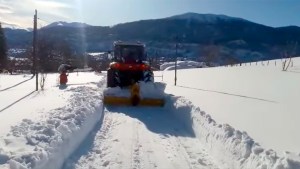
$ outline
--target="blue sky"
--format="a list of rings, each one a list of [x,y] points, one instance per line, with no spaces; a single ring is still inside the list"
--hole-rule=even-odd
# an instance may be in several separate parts
[[[32,21],[34,12],[34,8],[38,10],[38,17],[40,18],[38,26],[41,27],[56,21],[79,22],[84,22],[92,25],[107,26],[111,26],[120,23],[146,19],[151,19],[162,18],[188,12],[219,14],[224,14],[230,16],[243,18],[258,23],[275,27],[294,25],[300,26],[300,0],[0,0],[0,21],[4,25],[13,25],[21,27],[32,27]]]

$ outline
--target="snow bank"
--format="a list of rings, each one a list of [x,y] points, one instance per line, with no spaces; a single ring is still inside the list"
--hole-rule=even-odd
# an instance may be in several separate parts
[[[187,125],[191,123],[193,124],[193,129],[197,138],[205,145],[207,149],[219,164],[222,168],[231,169],[257,169],[255,168],[264,169],[300,169],[300,154],[294,154],[287,152],[280,158],[274,150],[266,150],[256,142],[246,133],[235,129],[227,124],[218,124],[212,119],[210,115],[200,110],[200,108],[195,106],[190,102],[178,97],[179,98],[170,98],[171,101],[167,105],[175,114],[175,115]]]
[[[141,98],[162,98],[166,95],[164,93],[165,85],[167,84],[160,82],[151,83],[139,82],[140,90],[140,94]],[[104,95],[108,96],[125,97],[129,98],[130,96],[130,91],[128,88],[124,88],[122,89],[119,87],[113,87],[115,88],[110,88],[104,89]]]
[[[65,90],[74,93],[69,100],[69,104],[64,107],[53,110],[49,112],[42,112],[41,115],[40,121],[33,121],[25,118],[20,124],[12,127],[10,133],[3,139],[4,141],[0,143],[1,146],[0,151],[0,168],[4,166],[4,168],[17,169],[60,169],[64,162],[86,137],[93,128],[97,122],[99,122],[103,113],[103,105],[101,99],[101,92],[97,89],[89,87],[78,87]]]
[[[198,68],[207,67],[205,63],[203,62],[187,61],[178,61],[177,64],[177,69],[181,69]],[[175,62],[167,62],[165,63],[160,66],[160,70],[174,70],[175,68]]]

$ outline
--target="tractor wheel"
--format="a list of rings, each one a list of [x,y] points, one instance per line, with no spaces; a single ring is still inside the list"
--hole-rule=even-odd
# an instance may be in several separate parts
[[[121,82],[120,80],[119,71],[111,69],[108,69],[107,74],[107,87],[113,87],[120,86]]]
[[[154,76],[152,71],[150,70],[144,71],[144,75],[143,73],[144,79],[143,77],[144,82],[147,82],[145,83],[150,82],[154,82]]]
[[[115,71],[111,69],[108,69],[107,72],[107,87],[116,87],[115,79],[114,75],[115,77]]]

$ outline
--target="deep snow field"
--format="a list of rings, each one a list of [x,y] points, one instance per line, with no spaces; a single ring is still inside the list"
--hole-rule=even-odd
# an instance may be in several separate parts
[[[174,87],[174,71],[165,71],[162,73],[164,82],[168,83],[166,92],[185,97],[210,114],[218,123],[227,123],[236,128],[245,131],[266,148],[273,149],[280,153],[287,151],[300,153],[300,125],[299,121],[300,117],[300,109],[299,105],[300,95],[300,58],[293,58],[293,63],[287,71],[282,71],[281,60],[275,60],[267,62],[249,63],[232,67],[222,67],[195,69],[187,69],[178,71],[177,76],[177,87]]]
[[[275,67],[274,61],[270,61],[268,66],[254,63],[241,66],[177,70],[178,76],[177,86],[174,86],[174,69],[165,68],[170,71],[161,71],[155,72],[155,80],[164,82],[154,85],[161,89],[165,87],[165,96],[166,104],[163,108],[121,107],[115,107],[103,106],[102,99],[106,84],[106,72],[98,74],[91,72],[70,73],[67,87],[63,88],[59,87],[57,83],[58,74],[47,74],[44,90],[35,91],[35,78],[30,75],[0,75],[0,169],[53,169],[62,168],[66,169],[77,168],[156,168],[249,169],[257,168],[268,169],[300,169],[300,139],[299,108],[298,104],[300,97],[300,58],[294,58],[293,66],[286,72],[281,71],[280,59]],[[183,63],[180,68],[186,68]]]

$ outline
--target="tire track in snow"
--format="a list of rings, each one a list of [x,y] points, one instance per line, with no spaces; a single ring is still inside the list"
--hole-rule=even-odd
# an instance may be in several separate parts
[[[142,168],[150,168],[152,169],[157,168],[155,152],[154,146],[152,145],[153,141],[153,138],[148,136],[150,135],[142,130],[144,126],[143,125],[139,120],[137,124],[138,142],[138,156],[136,156],[136,158],[138,157],[139,159],[139,167]],[[155,144],[157,144],[156,142]]]
[[[187,166],[189,169],[193,169],[194,167],[192,166],[190,158],[187,152],[186,151],[186,150],[182,145],[178,139],[176,135],[175,134],[173,141],[174,139],[175,144],[174,142],[173,145],[176,146],[176,151],[181,152],[179,153],[182,158],[186,161],[187,165]]]
[[[96,160],[98,167],[94,167],[89,165],[87,166],[83,166],[80,164],[88,164],[93,163],[95,159],[102,159],[109,154],[109,147],[104,140],[105,140],[111,137],[110,134],[111,129],[114,127],[115,123],[113,119],[108,116],[104,115],[108,112],[104,112],[102,124],[97,125],[94,130],[88,137],[93,137],[91,141],[90,139],[92,138],[87,138],[88,140],[84,142],[80,149],[80,146],[77,151],[67,162],[63,168],[65,169],[86,168],[92,168],[90,169],[96,168],[94,169],[99,168],[99,166],[105,167],[109,165],[109,161],[101,160]],[[83,144],[89,144],[89,146],[85,145]],[[77,157],[79,155],[82,157]],[[84,156],[86,158],[81,158]],[[84,152],[87,151],[86,153]]]
[[[164,150],[166,154],[167,159],[171,162],[169,163],[172,164],[172,168],[181,168],[192,169],[190,162],[185,152],[183,151],[182,150],[181,146],[174,137],[175,136],[163,136],[163,135],[159,137],[162,140],[158,141],[161,143]]]
[[[201,146],[202,144],[196,139],[189,139],[176,136],[176,140],[181,150],[181,151],[187,160],[190,164],[190,168],[195,169],[209,168],[212,169],[218,169],[218,167],[212,163],[213,159],[209,156],[205,149]],[[195,149],[198,149],[196,152]],[[193,145],[195,146],[190,146]]]
[[[76,163],[73,168],[79,169],[84,168],[94,169],[103,168],[133,168],[132,166],[139,169],[139,152],[133,150],[139,150],[138,147],[137,139],[133,139],[133,137],[137,138],[134,128],[136,128],[134,125],[134,121],[129,121],[118,114],[109,112],[105,110],[103,123],[100,130],[97,133],[93,141],[93,147],[87,155],[83,155]]]
[[[133,137],[132,149],[131,147],[132,151],[131,156],[132,157],[131,162],[132,160],[131,167],[133,169],[139,169],[141,167],[140,164],[140,149],[141,145],[139,143],[139,139],[138,126],[138,122],[134,121],[134,124],[131,126],[133,127],[132,130],[134,131],[133,134],[132,139]]]
[[[160,142],[163,146],[167,155],[168,159],[172,161],[176,161],[179,159],[183,159],[185,163],[185,168],[194,169],[216,169],[220,168],[216,166],[213,159],[208,154],[205,149],[200,142],[200,141],[195,138],[192,139],[179,136],[180,135],[168,136],[164,136],[162,135],[160,136],[162,140]],[[176,166],[175,164],[174,168],[178,168],[177,164]]]
[[[145,137],[145,132],[143,132],[143,125],[140,121],[136,121],[136,119],[133,127],[134,134],[132,138],[134,138],[132,150],[133,151],[132,156],[132,163],[131,168],[135,169],[146,168],[157,168],[157,164],[155,162],[150,156],[152,156],[154,155],[152,147],[154,147],[150,144],[147,144],[147,139],[149,140],[152,138],[150,137]]]
[[[180,120],[176,119],[173,113],[163,108],[142,108],[138,107],[128,108],[114,108],[106,109],[105,111],[103,125],[96,135],[93,143],[93,147],[87,155],[83,155],[75,164],[76,168],[88,168],[92,169],[105,168],[115,169],[122,168],[132,168],[136,169],[149,168],[179,168],[202,169],[217,169],[216,165],[214,165],[213,159],[209,156],[201,145],[200,141],[181,125]]]
[[[109,150],[110,146],[105,144],[107,142],[103,141],[107,139],[110,137],[110,131],[113,126],[113,119],[110,118],[104,115],[104,122],[101,129],[99,133],[99,136],[97,136],[97,141],[99,142],[96,142],[95,149],[92,150],[97,154],[99,154],[99,157],[102,159],[104,159],[105,156],[109,154]],[[100,165],[105,167],[105,166],[109,165],[109,161],[102,160]]]
[[[157,125],[161,125],[160,130],[170,130],[166,134],[161,131],[163,133],[153,135],[153,133],[148,130],[142,131],[143,137],[138,140],[146,146],[140,147],[140,157],[143,159],[140,159],[141,167],[144,168],[183,168],[207,168],[214,169],[219,168],[211,161],[213,161],[205,151],[203,148],[196,148],[202,145],[199,140],[195,138],[188,136],[190,135],[188,130],[181,126],[179,121],[169,116],[170,114],[166,113],[166,110],[162,109],[152,109],[155,110],[159,110],[158,113],[144,111],[142,112],[136,112],[136,113],[148,116],[149,120],[153,122],[157,122]],[[143,130],[143,126],[139,125],[138,130]],[[164,153],[158,152],[154,152],[158,150],[164,150]],[[162,165],[162,162],[171,164],[169,165]],[[153,117],[155,114],[159,115],[159,118]],[[185,164],[179,164],[178,161],[179,161]],[[166,157],[161,157],[163,153]],[[139,124],[144,124],[140,121]],[[141,120],[145,122],[144,118]],[[195,147],[191,147],[192,144]],[[148,126],[150,129],[151,125]],[[156,156],[159,158],[154,158]],[[154,145],[150,144],[153,143]],[[166,117],[163,116],[166,115]]]

